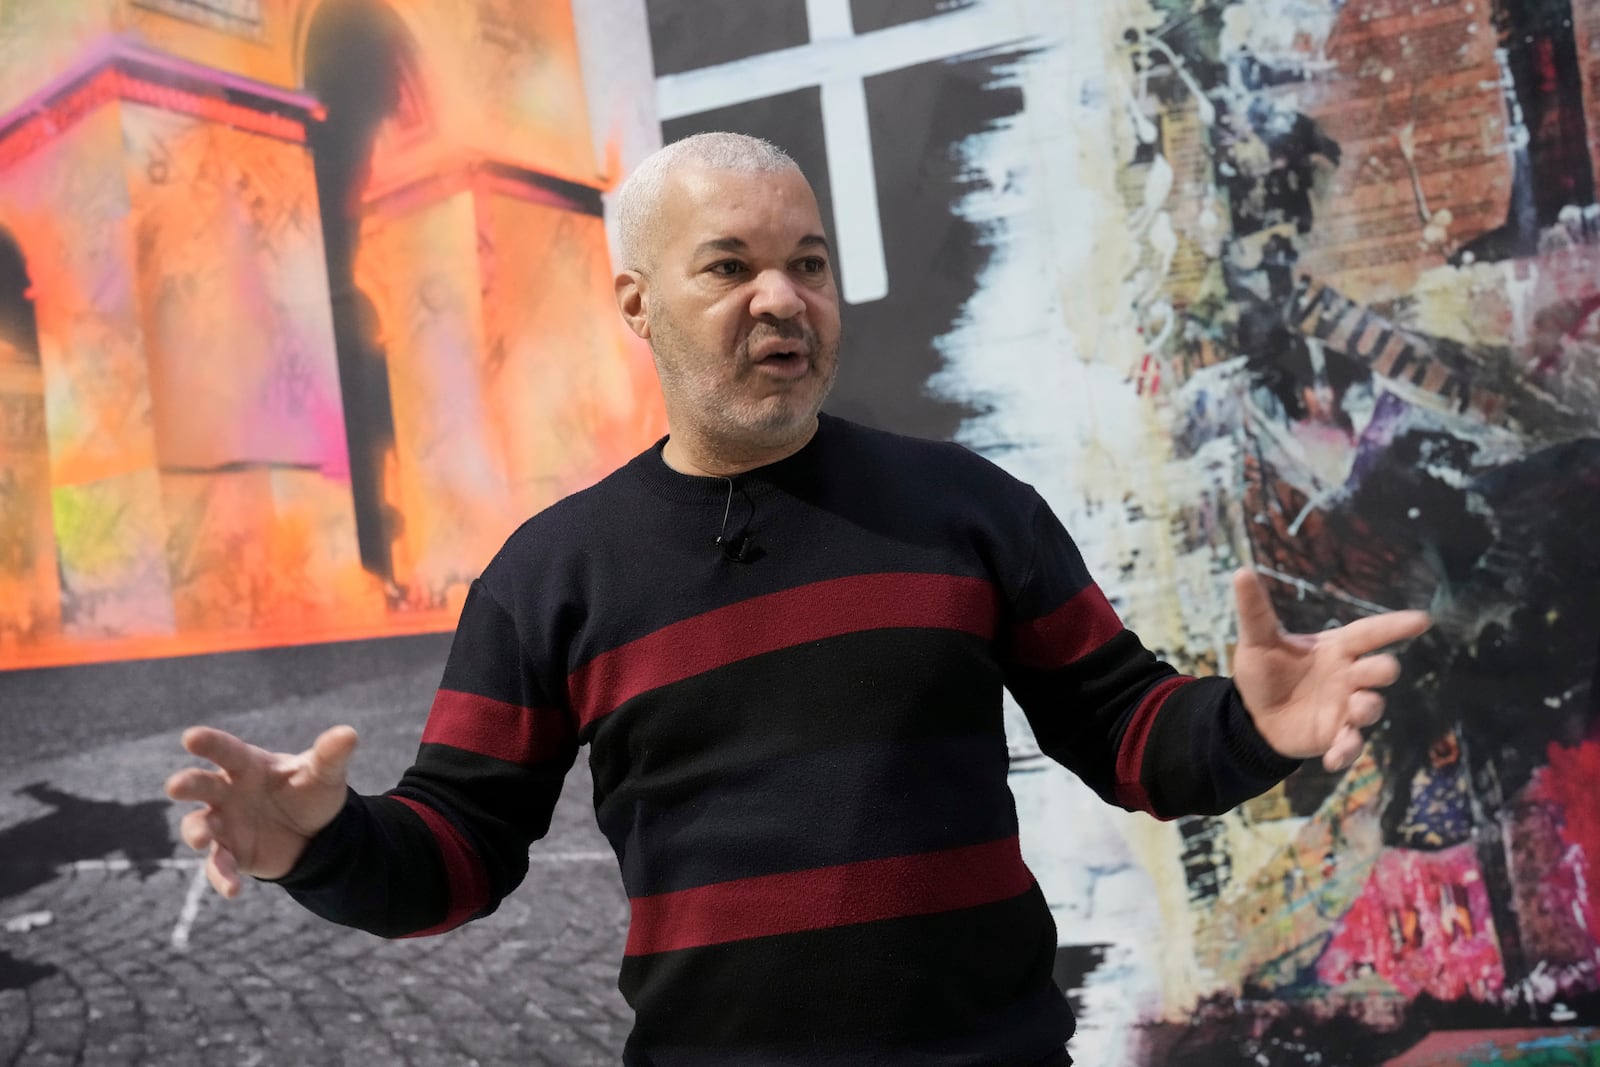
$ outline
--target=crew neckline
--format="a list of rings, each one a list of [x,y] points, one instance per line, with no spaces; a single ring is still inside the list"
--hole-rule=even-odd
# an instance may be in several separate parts
[[[818,428],[809,441],[800,449],[788,457],[729,477],[696,475],[680,472],[671,467],[664,458],[663,449],[670,435],[661,438],[628,464],[636,475],[652,492],[666,499],[686,503],[722,505],[727,497],[730,480],[734,489],[753,497],[787,487],[792,488],[807,480],[817,469],[826,438],[832,437],[838,420],[824,413],[818,415]]]

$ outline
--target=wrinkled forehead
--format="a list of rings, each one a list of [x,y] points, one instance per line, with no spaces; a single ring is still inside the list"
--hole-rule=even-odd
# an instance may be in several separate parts
[[[672,254],[688,254],[705,242],[734,239],[754,248],[772,248],[785,254],[809,236],[823,232],[816,198],[804,176],[795,167],[779,171],[746,172],[697,166],[677,170],[667,180],[660,211],[662,249]]]

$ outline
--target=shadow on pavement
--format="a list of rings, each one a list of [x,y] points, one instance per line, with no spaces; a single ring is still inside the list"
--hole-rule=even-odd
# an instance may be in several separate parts
[[[0,831],[0,901],[11,899],[54,880],[64,866],[83,860],[104,859],[120,853],[144,879],[159,869],[159,862],[171,857],[176,847],[168,821],[169,802],[161,799],[130,804],[84,798],[43,783],[33,783],[16,791],[54,810]],[[21,959],[0,950],[0,990],[24,988],[55,972],[55,968]]]

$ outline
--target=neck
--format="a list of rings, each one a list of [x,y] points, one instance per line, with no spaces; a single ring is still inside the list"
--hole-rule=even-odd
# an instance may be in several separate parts
[[[692,432],[672,432],[663,447],[662,456],[669,467],[680,473],[694,476],[726,478],[777,462],[797,453],[809,443],[817,431],[817,421],[814,417],[803,430],[780,444],[756,444],[745,442],[713,441]]]

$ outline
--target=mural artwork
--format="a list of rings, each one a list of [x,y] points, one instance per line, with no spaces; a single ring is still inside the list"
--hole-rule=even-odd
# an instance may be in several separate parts
[[[1523,1028],[1600,1022],[1596,818],[1600,761],[1600,566],[1591,544],[1600,523],[1599,213],[1594,175],[1600,6],[1578,0],[1418,4],[1365,1],[1273,3],[1151,3],[1125,23],[1135,91],[1123,140],[1124,176],[1152,283],[1134,302],[1149,348],[1137,379],[1170,421],[1174,459],[1194,478],[1171,522],[1182,552],[1245,557],[1278,581],[1278,607],[1289,627],[1310,632],[1386,607],[1429,605],[1440,625],[1405,653],[1405,677],[1364,763],[1336,778],[1311,767],[1237,818],[1186,821],[1184,864],[1197,961],[1219,983],[1188,1026],[1160,1032],[1172,1055],[1205,1063],[1235,1048],[1274,1063],[1372,1063],[1402,1051],[1431,1029],[1507,1030],[1493,1040],[1435,1041],[1394,1063],[1589,1062],[1598,1045],[1581,1030],[1537,1053]],[[1281,842],[1243,863],[1239,838],[1262,832]]]
[[[567,5],[322,3],[72,3],[14,0],[0,8],[0,608],[0,669],[448,629],[469,580],[521,518],[609,470],[660,427],[647,358],[625,339],[611,309],[602,193],[619,175],[599,172]]]
[[[777,140],[811,176],[837,247],[846,340],[833,412],[898,431],[961,441],[1040,487],[1127,623],[1181,670],[1227,673],[1234,632],[1228,574],[1244,565],[1265,575],[1286,626],[1310,633],[1386,609],[1427,607],[1438,625],[1403,652],[1405,673],[1362,761],[1339,775],[1310,766],[1238,812],[1165,824],[1110,809],[1040,754],[1015,713],[1011,772],[1028,858],[1059,924],[1056,976],[1080,1014],[1079,1063],[1430,1067],[1600,1062],[1600,0],[689,0],[323,0],[0,0],[0,722],[40,751],[0,752],[0,915],[0,1058],[43,1040],[6,1022],[93,999],[84,969],[130,942],[99,938],[91,877],[180,918],[144,955],[181,976],[212,946],[257,937],[274,980],[335,935],[259,893],[216,919],[153,800],[180,713],[256,680],[260,701],[227,705],[260,732],[346,713],[403,767],[438,668],[405,663],[416,635],[448,632],[467,584],[520,519],[618,465],[665,429],[648,357],[612,307],[606,221],[610,191],[649,147],[703,129],[736,129]],[[576,780],[527,887],[488,923],[429,945],[338,947],[322,988],[383,1062],[409,1062],[415,1034],[369,996],[429,1011],[397,974],[461,981],[448,1051],[488,1062],[537,1046],[556,1063],[614,1063],[628,1020],[613,987],[626,909]],[[267,683],[258,650],[296,648],[298,670],[333,668],[313,650],[351,639],[394,639],[339,691]],[[129,681],[162,686],[177,710],[127,725],[57,711]],[[146,777],[120,780],[66,756],[41,724],[67,722]]]
[[[1600,220],[1593,149],[1600,140],[1600,5],[1562,0],[1527,3],[1211,0],[1078,5],[1069,36],[1042,5],[1020,17],[999,5],[814,3],[735,34],[706,36],[696,4],[659,0],[649,4],[666,138],[729,125],[784,142],[818,175],[840,239],[850,353],[835,409],[913,432],[961,438],[1047,489],[1131,622],[1188,670],[1227,670],[1225,575],[1245,563],[1267,574],[1286,625],[1311,632],[1384,609],[1427,606],[1440,625],[1405,654],[1406,677],[1363,763],[1338,777],[1312,766],[1238,814],[1181,820],[1169,837],[1132,824],[1110,834],[1063,832],[1064,808],[1103,824],[1109,816],[1061,783],[1018,736],[1012,778],[1063,938],[1057,978],[1080,991],[1080,1053],[1100,1062],[1380,1063],[1557,1062],[1600,1054],[1584,1026],[1600,1023],[1594,821],[1600,766],[1600,569],[1590,543],[1600,526]],[[1058,387],[1050,361],[1082,359],[1090,400]],[[1082,297],[1038,281],[1077,270],[1086,282]],[[934,320],[931,366],[904,362]],[[1055,248],[1039,249],[1041,219],[1060,219]],[[1147,908],[1112,902],[1129,887],[1151,899]]]

